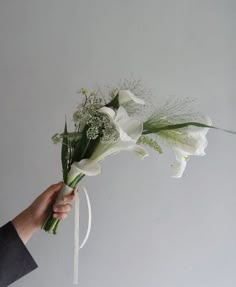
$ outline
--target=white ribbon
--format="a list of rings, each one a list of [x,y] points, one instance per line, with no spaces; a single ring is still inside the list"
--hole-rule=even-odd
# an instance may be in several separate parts
[[[80,233],[79,226],[79,206],[80,208],[78,187],[77,185],[75,192],[75,205],[74,232],[74,275],[73,284],[77,285],[78,284],[78,280],[79,258],[79,249],[82,249],[86,243],[89,237],[91,229],[92,216],[90,200],[86,189],[83,185],[81,188],[85,194],[88,210],[88,220],[87,231],[83,241],[80,246],[79,241],[79,237]]]
[[[82,249],[85,245],[89,237],[91,231],[92,217],[92,213],[90,200],[88,194],[88,193],[85,187],[83,186],[82,188],[86,197],[87,206],[88,210],[88,222],[86,234],[83,241],[80,246],[80,249]]]
[[[79,258],[79,248],[80,250],[79,241],[79,202],[79,193],[77,188],[76,187],[75,194],[75,200],[74,223],[74,265],[73,284],[77,285],[78,283],[78,276]]]
[[[80,203],[78,187],[80,185],[77,185],[75,189],[75,196],[74,227],[74,271],[73,284],[77,285],[78,283],[78,279],[79,257],[79,249],[82,249],[85,245],[89,237],[91,229],[92,217],[91,205],[87,190],[83,185],[79,188],[84,192],[86,199],[88,210],[88,222],[86,234],[83,241],[82,242],[80,246],[79,241],[80,234],[79,221],[79,213]],[[55,205],[62,205],[66,204],[63,200],[62,198],[66,195],[72,194],[73,190],[74,189],[64,184],[59,194],[55,203]]]

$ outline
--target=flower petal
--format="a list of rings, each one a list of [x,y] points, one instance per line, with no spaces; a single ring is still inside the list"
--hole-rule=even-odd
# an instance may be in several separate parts
[[[129,119],[129,116],[125,108],[121,106],[120,106],[117,111],[115,119],[116,122],[120,122],[125,121]]]
[[[68,174],[68,183],[72,182],[78,175],[83,174],[87,175],[88,176],[93,176],[97,175],[101,173],[101,168],[99,164],[89,159],[84,159],[79,162],[74,162],[71,166],[70,170]]]
[[[90,159],[83,159],[79,162],[75,162],[74,164],[79,171],[80,169],[80,172],[88,176],[93,176],[97,175],[101,173],[101,169],[100,165],[96,162],[95,162]]]
[[[115,111],[112,109],[108,107],[104,107],[106,106],[103,107],[99,109],[99,112],[103,113],[107,115],[112,119],[114,119],[115,115]]]
[[[115,122],[120,134],[120,139],[123,141],[130,141],[137,142],[137,141],[140,137],[142,134],[143,128],[143,124],[141,121],[134,118],[128,116],[127,112],[122,106],[118,108],[117,114],[115,120]]]
[[[139,139],[142,134],[143,128],[143,123],[140,121],[136,119],[132,118],[130,118],[129,121],[124,122],[120,124],[120,129],[124,130],[123,131],[123,137],[124,135],[124,133],[128,136],[127,139],[124,137],[123,138],[121,133],[121,138],[122,140],[130,140],[135,142]]]
[[[188,156],[179,149],[177,148],[173,148],[174,154],[175,152],[176,162],[171,166],[172,170],[172,177],[177,178],[183,177],[182,176],[184,171],[186,167]]]
[[[205,156],[205,150],[207,146],[208,142],[206,136],[209,129],[210,128],[190,126],[184,129],[172,130],[160,132],[158,135],[168,142],[175,154],[176,162],[172,165],[173,177],[177,178],[181,177],[186,167],[186,162],[190,156]],[[201,122],[205,122],[205,124],[211,126],[212,122],[209,117],[205,117]]]
[[[201,156],[205,155],[205,149],[207,146],[208,142],[206,136],[207,133],[209,129],[207,128],[202,128],[188,127],[188,128],[177,130],[173,130],[165,131],[158,133],[158,137],[159,136],[165,140],[171,147],[175,147],[185,152],[186,154],[191,155]]]
[[[129,90],[120,90],[119,93],[119,104],[121,105],[125,104],[130,101],[134,101],[135,103],[143,105],[145,104],[144,100],[141,99],[137,97]]]
[[[134,142],[128,141],[119,141],[115,143],[107,144],[99,143],[94,153],[92,154],[91,159],[92,160],[96,162],[99,162],[103,160],[108,156],[110,155],[114,155],[120,152],[121,151],[133,151],[139,154],[142,158],[148,155],[147,151],[142,147],[138,145]]]

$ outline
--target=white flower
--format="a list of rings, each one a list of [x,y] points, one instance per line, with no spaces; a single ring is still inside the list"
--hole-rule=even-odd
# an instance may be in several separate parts
[[[137,152],[142,158],[148,155],[145,149],[136,143],[142,134],[143,128],[143,123],[139,120],[129,117],[125,109],[122,106],[118,109],[116,114],[114,114],[112,109],[106,107],[101,109],[100,111],[110,116],[111,121],[118,131],[119,133],[119,139],[114,143],[106,143],[108,144],[99,143],[97,147],[91,157],[91,160],[96,160],[94,161],[98,162],[102,160],[107,156],[119,152],[123,150],[128,150]]]
[[[78,175],[83,174],[90,176],[94,176],[99,174],[101,172],[101,168],[99,164],[89,159],[83,159],[79,162],[74,162],[71,166],[70,170],[68,174],[68,184],[70,184]]]
[[[136,153],[142,158],[146,157],[148,154],[144,148],[137,144],[138,140],[142,134],[143,128],[143,123],[139,120],[129,117],[125,109],[121,105],[115,114],[113,109],[106,107],[101,108],[100,112],[108,115],[114,127],[118,130],[119,134],[119,138],[116,142],[106,143],[98,143],[96,148],[92,155],[89,159],[84,159],[77,163],[73,163],[70,170],[69,174],[70,178],[74,177],[82,173],[87,175],[92,176],[99,174],[101,170],[99,163],[101,161],[110,155],[119,153],[119,152],[124,150],[137,152]]]
[[[119,102],[119,103],[121,106],[125,104],[130,101],[134,101],[135,103],[143,105],[145,104],[144,100],[141,99],[136,96],[129,90],[120,90],[118,94]]]
[[[177,178],[181,177],[186,167],[187,161],[190,156],[205,156],[205,149],[208,143],[206,136],[209,128],[205,128],[192,126],[188,126],[187,128],[183,129],[165,131],[159,132],[159,136],[165,139],[170,145],[175,155],[176,161],[172,166],[173,177]],[[210,118],[206,118],[206,125],[212,125]]]

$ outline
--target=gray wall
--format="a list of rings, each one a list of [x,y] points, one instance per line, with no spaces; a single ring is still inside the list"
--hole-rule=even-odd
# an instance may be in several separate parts
[[[176,0],[120,1],[102,0],[98,1],[26,0],[0,0],[0,120],[1,141],[0,148],[0,225],[4,224],[24,208],[51,183],[56,182],[61,178],[60,168],[59,147],[54,147],[50,140],[51,135],[62,128],[65,114],[70,114],[78,100],[76,92],[80,87],[90,87],[94,84],[114,84],[119,78],[129,77],[132,72],[136,78],[142,77],[155,96],[164,98],[169,95],[197,98],[197,108],[212,117],[216,125],[236,130],[235,99],[236,65],[236,0]],[[92,202],[94,219],[92,233],[86,248],[82,250],[80,260],[80,286],[126,287],[232,287],[236,285],[236,229],[235,152],[236,137],[210,130],[207,157],[191,159],[182,180],[170,179],[171,152],[160,156],[153,155],[141,162],[133,155],[125,153],[103,163],[103,175],[85,180]],[[27,246],[40,267],[11,286],[59,286],[72,286],[73,218],[71,213],[69,218],[62,223],[60,232],[55,238],[39,231]],[[85,232],[86,212],[84,198],[82,198],[82,231]]]

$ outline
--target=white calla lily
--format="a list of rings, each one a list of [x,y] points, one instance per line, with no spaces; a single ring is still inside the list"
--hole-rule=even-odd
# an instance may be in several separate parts
[[[106,157],[110,155],[119,153],[121,151],[133,151],[138,154],[142,158],[148,156],[146,149],[136,143],[142,134],[143,128],[143,123],[140,121],[131,117],[129,117],[125,109],[122,106],[118,109],[116,114],[111,108],[105,107],[101,108],[100,112],[104,113],[109,116],[112,123],[119,133],[119,139],[115,142],[103,143],[99,142],[90,159],[84,159],[77,163],[72,164],[72,168],[69,174],[73,175],[81,173],[91,176],[99,174],[101,170],[99,163],[101,161]]]
[[[190,126],[184,129],[164,131],[159,133],[159,136],[166,140],[170,145],[175,155],[176,162],[171,166],[173,171],[172,177],[179,178],[181,177],[186,167],[187,161],[190,156],[205,156],[205,149],[208,143],[206,136],[209,129],[210,128]],[[212,125],[210,118],[206,118],[206,125]]]
[[[113,124],[119,132],[119,139],[114,143],[99,143],[91,157],[91,159],[97,162],[101,161],[107,156],[112,154],[117,153],[123,150],[127,150],[136,151],[142,157],[149,155],[144,148],[137,144],[138,140],[142,134],[143,128],[143,123],[139,120],[133,118],[129,116],[124,107],[120,106],[116,114],[111,120]],[[102,109],[100,111],[108,115],[113,114],[110,110],[114,111],[110,108],[106,108],[106,110]]]
[[[136,96],[129,90],[120,90],[118,96],[119,100],[119,104],[122,105],[126,104],[127,102],[132,101],[138,104],[144,105],[145,104],[144,100],[141,99]]]
[[[136,143],[142,134],[143,128],[143,124],[141,121],[134,118],[130,117],[124,107],[121,106],[117,111],[116,118],[115,116],[114,122],[120,134],[120,137],[122,141],[131,141]]]
[[[93,176],[97,175],[101,173],[101,169],[100,165],[96,162],[91,160],[92,159],[83,159],[79,162],[74,162],[71,166],[70,170],[68,174],[68,183],[71,183],[78,175],[83,174],[87,175],[88,176]]]

